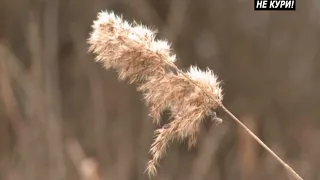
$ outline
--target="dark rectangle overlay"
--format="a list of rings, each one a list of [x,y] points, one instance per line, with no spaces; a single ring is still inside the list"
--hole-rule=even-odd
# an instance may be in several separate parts
[[[296,1],[294,0],[254,0],[254,10],[290,10],[292,11],[296,10]]]

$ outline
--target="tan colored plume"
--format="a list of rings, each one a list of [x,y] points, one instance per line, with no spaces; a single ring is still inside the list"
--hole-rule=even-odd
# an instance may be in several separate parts
[[[89,51],[93,52],[96,56],[96,61],[101,62],[106,69],[113,68],[119,73],[119,78],[123,80],[126,79],[130,83],[136,83],[139,91],[143,92],[145,101],[150,110],[149,114],[153,119],[154,123],[160,124],[162,112],[167,109],[172,113],[168,123],[155,131],[155,139],[151,146],[150,151],[152,158],[148,163],[146,170],[150,177],[156,175],[158,163],[164,156],[169,143],[174,140],[188,140],[189,149],[195,145],[201,122],[207,116],[213,116],[213,120],[218,120],[215,111],[219,106],[232,119],[237,123],[293,175],[296,179],[303,180],[300,176],[268,147],[222,104],[222,89],[214,73],[210,70],[202,71],[196,67],[192,67],[186,72],[181,70],[174,64],[176,57],[171,51],[170,45],[165,41],[156,39],[155,32],[144,26],[134,23],[131,24],[111,12],[102,12],[98,14],[98,19],[94,21],[93,30],[88,40],[90,46]]]
[[[156,174],[156,168],[160,160],[164,155],[169,142],[173,140],[181,140],[188,139],[189,148],[195,145],[199,126],[204,117],[213,115],[215,110],[218,106],[217,101],[221,102],[222,98],[222,90],[216,77],[211,70],[202,71],[196,67],[192,67],[186,72],[174,72],[168,69],[175,61],[175,56],[171,51],[169,44],[165,41],[155,39],[155,32],[137,23],[131,24],[121,18],[113,13],[101,12],[93,25],[93,31],[88,41],[90,45],[89,50],[96,54],[96,61],[101,62],[107,69],[112,68],[118,70],[120,79],[128,79],[129,83],[138,83],[138,90],[143,92],[145,101],[150,110],[150,115],[153,119],[155,123],[159,124],[162,112],[168,108],[171,112],[170,123],[163,128],[157,129],[155,132],[156,137],[154,142],[151,146],[150,152],[153,158],[148,162],[147,171],[151,177]],[[203,89],[209,92],[204,94]],[[194,80],[193,84],[190,80]],[[209,98],[207,94],[211,94]]]

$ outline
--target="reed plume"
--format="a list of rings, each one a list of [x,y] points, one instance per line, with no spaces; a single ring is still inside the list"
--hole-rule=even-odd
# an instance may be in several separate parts
[[[95,60],[103,62],[104,67],[108,69],[113,68],[119,72],[119,79],[128,79],[129,83],[143,81],[150,76],[156,75],[160,76],[165,73],[165,68],[169,62],[174,62],[176,59],[175,55],[171,55],[170,45],[165,41],[155,40],[155,32],[143,26],[136,23],[133,26],[126,21],[123,21],[122,18],[117,16],[113,13],[102,12],[98,14],[98,19],[94,21],[93,28],[94,29],[88,41],[90,45],[89,51],[91,51],[97,55]]]
[[[172,52],[169,44],[165,41],[155,39],[155,31],[150,30],[146,27],[135,23],[131,24],[111,12],[101,12],[93,25],[93,31],[88,40],[90,46],[89,51],[93,52],[96,56],[95,60],[102,63],[107,69],[112,68],[118,71],[119,78],[123,80],[125,79],[130,83],[137,83],[137,90],[142,92],[146,103],[149,109],[149,114],[153,119],[153,123],[160,124],[161,120],[161,115],[164,110],[169,109],[171,113],[170,122],[155,131],[155,139],[151,146],[150,151],[152,158],[148,163],[146,170],[150,177],[156,175],[158,164],[165,154],[167,146],[170,142],[175,140],[180,141],[188,139],[188,148],[192,148],[196,143],[198,133],[200,129],[200,124],[205,117],[211,116],[213,120],[220,120],[216,116],[215,110],[220,107],[261,145],[283,165],[292,174],[298,179],[303,179],[282,160],[256,136],[230,112],[226,109],[222,103],[223,98],[222,89],[216,75],[210,70],[202,71],[198,68],[193,66],[186,72],[181,70],[174,64],[176,57]]]

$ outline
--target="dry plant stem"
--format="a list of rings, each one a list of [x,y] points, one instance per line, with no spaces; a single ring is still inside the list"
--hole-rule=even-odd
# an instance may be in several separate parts
[[[259,138],[248,128],[234,115],[221,103],[219,103],[219,105],[227,114],[230,117],[236,122],[248,133],[266,150],[280,163],[297,179],[299,180],[303,180],[303,178],[297,173],[286,163],[273,151]]]
[[[272,150],[258,137],[248,128],[233,114],[220,102],[218,101],[215,102],[220,106],[221,109],[227,113],[227,115],[237,123],[255,140],[276,159],[279,163],[283,165],[287,171],[293,175],[297,180],[303,180],[303,178],[286,163]],[[200,88],[202,88],[190,78],[174,64],[172,63],[168,63],[168,65],[169,65],[178,72],[180,73],[187,78],[195,85]],[[204,92],[205,92],[207,93],[208,92],[204,90]]]

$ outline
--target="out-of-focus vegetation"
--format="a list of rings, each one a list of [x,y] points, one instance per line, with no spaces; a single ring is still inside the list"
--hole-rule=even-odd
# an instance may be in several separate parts
[[[134,19],[159,30],[159,37],[170,41],[178,57],[178,65],[183,68],[195,64],[202,68],[208,67],[214,70],[223,82],[225,93],[224,103],[252,130],[306,179],[315,180],[320,179],[319,167],[320,163],[320,120],[320,55],[320,3],[316,0],[297,2],[297,11],[253,11],[253,1],[243,0],[96,0],[89,1],[83,0],[0,0],[0,180],[71,180],[75,179],[98,180],[141,180],[148,179],[144,173],[154,129],[145,106],[141,101],[141,94],[137,93],[134,85],[127,85],[123,82],[118,82],[116,72],[106,71],[93,61],[93,56],[87,52],[87,40],[93,21],[100,10],[111,10],[123,15],[128,20]],[[160,180],[236,180],[240,179],[279,180],[290,179],[285,170],[241,129],[221,113],[224,123],[203,133],[196,148],[188,152],[184,144],[172,144],[156,178]]]

